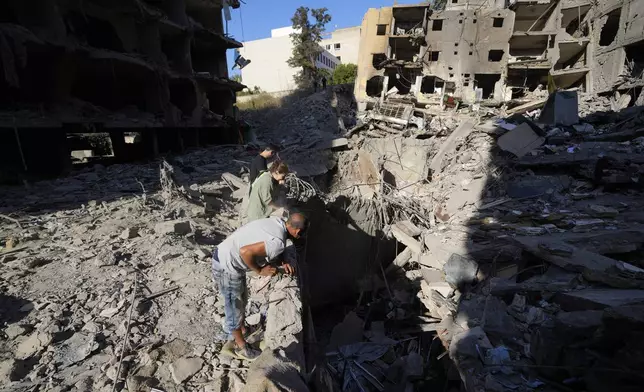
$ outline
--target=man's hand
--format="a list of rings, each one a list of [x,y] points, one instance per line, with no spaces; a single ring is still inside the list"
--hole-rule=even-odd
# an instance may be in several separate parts
[[[288,263],[284,262],[282,265],[283,268],[285,273],[292,276],[293,275],[295,274],[295,268],[291,265]]]
[[[259,275],[264,276],[273,276],[276,274],[277,270],[276,268],[269,265],[266,265],[260,270]]]

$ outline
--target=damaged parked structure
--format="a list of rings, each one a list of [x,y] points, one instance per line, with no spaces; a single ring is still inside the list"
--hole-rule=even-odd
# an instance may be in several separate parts
[[[33,2],[11,0],[0,3],[0,94],[1,166],[4,173],[57,174],[70,165],[69,133],[109,133],[113,153],[118,160],[148,156],[207,143],[237,142],[238,136],[234,111],[235,93],[245,86],[228,79],[226,50],[243,46],[224,34],[224,17],[230,18],[230,9],[239,7],[239,1],[203,0],[105,0],[71,1],[45,0]],[[138,130],[138,136],[139,143],[126,143],[125,134]]]
[[[450,0],[432,4],[402,5],[368,10],[363,20],[355,95],[359,102],[382,100],[390,94],[412,94],[420,105],[435,102],[437,97],[449,96],[460,102],[473,103],[483,100],[510,101],[547,84],[550,76],[557,88],[577,88],[594,93],[617,91],[631,95],[633,102],[638,98],[643,82],[638,76],[643,71],[641,49],[644,42],[643,2],[634,0],[595,2],[588,0],[490,0],[471,1]]]

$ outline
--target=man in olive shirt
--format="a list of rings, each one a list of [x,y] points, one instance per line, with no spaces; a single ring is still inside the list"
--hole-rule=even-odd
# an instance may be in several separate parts
[[[288,166],[283,162],[275,162],[271,167],[269,171],[263,173],[252,183],[248,200],[248,204],[244,220],[245,223],[255,220],[269,217],[273,211],[279,207],[276,203],[278,196],[278,188],[279,184],[283,184],[288,173]]]

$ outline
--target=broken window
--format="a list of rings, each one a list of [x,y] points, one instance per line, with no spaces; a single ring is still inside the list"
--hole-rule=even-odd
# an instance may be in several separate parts
[[[599,45],[602,46],[607,46],[611,45],[614,41],[617,35],[619,28],[620,22],[621,8],[618,8],[607,15],[606,21],[601,30]]]
[[[459,20],[459,24],[462,24],[463,22],[463,20]]]
[[[337,56],[337,59],[340,63],[341,61],[341,56]]]
[[[431,51],[430,54],[430,61],[438,61],[439,57],[440,51]]]
[[[475,78],[476,86],[483,90],[483,99],[487,99],[494,95],[494,91],[495,85],[501,78],[501,74],[475,74]]]
[[[367,81],[366,86],[366,95],[373,97],[379,97],[383,89],[384,80],[384,76],[374,76]]]
[[[499,28],[503,27],[504,19],[505,18],[500,18],[496,17],[498,18],[493,18],[493,27]]]
[[[470,56],[474,54],[473,53],[471,50],[469,53]]]
[[[473,23],[476,24],[477,23],[477,19],[473,19]]]
[[[441,31],[443,26],[443,20],[441,19],[434,19],[432,25],[432,30],[435,31]]]
[[[381,35],[386,35],[386,29],[387,25],[385,24],[378,24],[377,27],[377,35],[383,36]]]
[[[84,41],[88,45],[93,47],[121,52],[125,52],[123,44],[112,24],[106,20],[95,18],[91,16],[74,11],[70,11],[66,17],[68,29],[70,33]]]
[[[433,93],[435,92],[435,88],[434,84],[435,84],[436,77],[432,76],[424,76],[422,79],[421,85],[420,92],[426,94]]]
[[[334,47],[335,49],[339,49],[341,48],[341,44],[340,43],[336,43],[335,45],[334,43]]]
[[[458,0],[452,0],[453,5],[454,4],[458,3]]]
[[[374,53],[372,59],[372,66],[377,69],[381,69],[383,67],[383,63],[387,60],[387,58],[386,54],[382,53]]]
[[[326,45],[326,50],[330,50],[331,49],[331,45],[329,44]]]
[[[504,51],[502,50],[490,50],[488,54],[488,61],[491,62],[500,62],[502,59],[504,55]]]
[[[458,51],[454,51],[454,55],[458,55]]]

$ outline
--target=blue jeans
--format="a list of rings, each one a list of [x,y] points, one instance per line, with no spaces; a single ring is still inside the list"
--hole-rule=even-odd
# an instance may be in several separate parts
[[[243,324],[247,299],[247,295],[246,278],[245,274],[232,274],[223,269],[213,253],[212,267],[215,286],[224,300],[225,319],[224,328],[228,340],[233,340],[232,331],[241,328]]]

